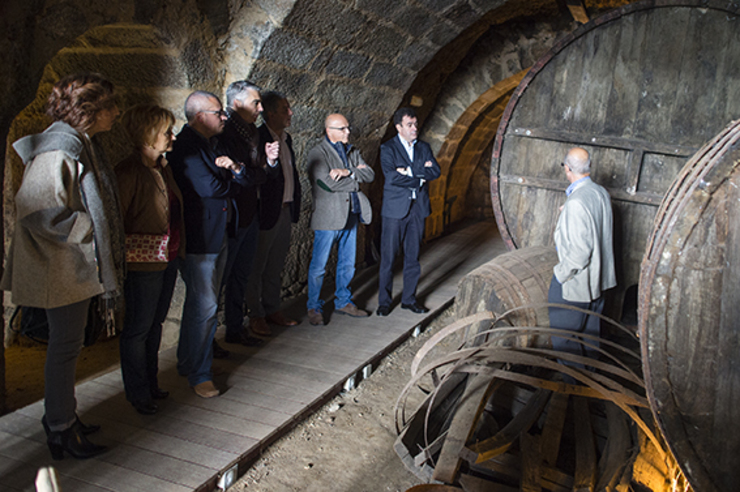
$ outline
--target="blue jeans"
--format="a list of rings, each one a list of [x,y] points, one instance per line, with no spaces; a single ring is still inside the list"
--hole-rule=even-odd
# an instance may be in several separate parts
[[[338,309],[347,305],[353,301],[349,285],[354,275],[355,269],[357,222],[357,214],[351,213],[346,226],[341,230],[320,230],[314,231],[314,240],[312,257],[308,272],[308,297],[307,308],[321,311],[323,302],[319,299],[325,273],[325,269],[333,244],[338,242],[338,258],[336,272],[336,285],[334,305]]]
[[[241,332],[243,326],[245,295],[247,284],[254,260],[259,238],[259,222],[256,215],[248,227],[238,229],[236,237],[229,239],[229,247],[224,277],[225,290],[224,311],[227,337],[230,333],[235,335]]]
[[[191,386],[212,380],[212,344],[217,325],[218,296],[227,257],[227,239],[225,234],[224,241],[220,252],[215,254],[187,254],[181,270],[186,289],[186,294],[183,311],[177,355],[178,360],[177,369],[179,374],[186,375]]]
[[[126,308],[123,329],[120,336],[120,348],[121,368],[127,401],[132,402],[151,401],[151,393],[158,389],[158,353],[161,341],[162,325],[166,318],[176,281],[179,259],[177,258],[168,263],[165,270],[157,271],[141,271],[129,270],[124,285]]]

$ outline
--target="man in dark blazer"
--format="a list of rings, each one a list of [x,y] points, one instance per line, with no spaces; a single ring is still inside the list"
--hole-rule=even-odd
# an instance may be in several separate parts
[[[215,136],[223,131],[226,115],[217,96],[207,92],[197,91],[189,95],[185,103],[185,114],[188,122],[179,134],[168,157],[176,181],[183,195],[186,239],[186,258],[181,269],[186,291],[178,348],[178,372],[188,377],[188,382],[199,397],[210,398],[219,394],[212,381],[212,344],[217,325],[218,296],[226,259],[228,237],[227,226],[236,222],[232,220],[236,212],[234,201],[238,186],[246,184],[243,165],[216,151]]]
[[[270,336],[271,332],[268,322],[281,326],[292,326],[298,323],[286,317],[280,312],[281,296],[281,274],[290,244],[291,232],[291,224],[298,221],[300,210],[301,193],[300,184],[296,168],[291,136],[285,130],[291,125],[292,111],[286,96],[277,92],[269,91],[262,93],[263,116],[264,124],[259,127],[260,146],[273,142],[279,142],[278,159],[280,170],[260,187],[260,234],[252,271],[247,283],[246,301],[250,319],[250,329],[258,335]]]
[[[260,146],[258,133],[255,122],[262,110],[260,87],[244,80],[232,82],[227,89],[227,112],[229,117],[219,138],[220,149],[234,160],[243,163],[248,177],[248,186],[240,188],[236,198],[238,214],[238,225],[235,236],[229,239],[228,253],[223,282],[224,286],[224,320],[226,327],[224,340],[228,343],[236,343],[248,346],[260,346],[264,342],[260,339],[249,336],[243,324],[244,316],[245,292],[256,252],[259,238],[258,195],[259,187],[267,181],[268,173],[273,176],[279,170],[277,163],[279,144],[274,142]]]
[[[387,316],[390,312],[393,278],[392,267],[397,253],[402,244],[404,253],[402,308],[417,313],[425,313],[429,310],[416,300],[416,291],[421,271],[418,259],[420,247],[424,232],[425,219],[430,213],[430,202],[428,192],[428,182],[438,178],[442,172],[432,153],[430,146],[425,142],[417,140],[418,126],[416,114],[412,108],[401,108],[393,116],[398,135],[382,145],[380,151],[381,164],[385,179],[381,213],[382,218],[379,278],[379,305],[376,315]]]
[[[369,200],[360,190],[360,184],[374,181],[375,173],[364,161],[358,149],[349,144],[350,127],[346,118],[340,114],[330,114],[325,121],[326,136],[308,153],[308,171],[312,186],[313,204],[311,227],[314,231],[313,251],[308,273],[308,298],[307,305],[309,322],[313,325],[324,325],[324,320],[320,295],[327,261],[334,243],[338,244],[334,305],[336,313],[357,317],[365,317],[370,314],[354,305],[349,284],[355,273],[356,248],[358,223],[369,224],[372,218],[372,210]]]

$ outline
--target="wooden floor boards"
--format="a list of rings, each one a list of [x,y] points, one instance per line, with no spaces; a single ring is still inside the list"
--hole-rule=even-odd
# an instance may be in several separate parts
[[[84,421],[101,424],[103,429],[93,437],[95,442],[109,446],[109,450],[95,459],[80,461],[67,458],[58,462],[52,461],[45,443],[45,435],[39,421],[43,413],[43,403],[38,402],[0,418],[0,491],[32,491],[38,467],[53,465],[58,471],[63,492],[83,492],[138,491],[179,492],[211,489],[219,474],[237,463],[244,463],[258,456],[261,449],[285,433],[296,423],[336,394],[348,379],[381,357],[408,337],[418,325],[447,304],[456,294],[457,282],[468,272],[506,250],[492,222],[481,222],[429,243],[421,252],[422,276],[418,291],[419,300],[431,309],[430,315],[417,315],[401,309],[397,298],[390,316],[381,318],[374,315],[360,319],[331,313],[326,327],[313,327],[306,322],[305,295],[287,305],[286,314],[302,321],[297,327],[274,329],[275,336],[258,349],[224,344],[232,353],[229,359],[214,362],[224,372],[213,379],[224,392],[220,397],[207,400],[198,398],[176,371],[176,349],[165,350],[160,356],[160,385],[172,393],[155,416],[140,416],[125,399],[119,370],[111,372],[77,386],[78,413]],[[373,311],[377,306],[377,272],[377,268],[358,273],[354,290],[359,306]],[[401,278],[398,274],[393,285],[396,297],[400,297]]]

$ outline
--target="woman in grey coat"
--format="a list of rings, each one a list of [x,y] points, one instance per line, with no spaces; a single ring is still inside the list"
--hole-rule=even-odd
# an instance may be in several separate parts
[[[85,436],[100,427],[83,425],[76,416],[75,383],[76,362],[82,348],[90,299],[100,294],[110,308],[120,296],[125,268],[125,245],[114,175],[90,138],[100,132],[109,131],[119,113],[112,84],[98,74],[78,74],[62,78],[53,88],[48,100],[47,114],[55,120],[43,133],[24,137],[13,145],[26,166],[21,186],[15,198],[16,226],[2,282],[2,289],[11,291],[13,304],[45,308],[49,326],[49,336],[45,369],[45,415],[42,421],[47,432],[47,443],[54,459],[62,459],[65,451],[75,458],[84,459],[101,453],[105,448],[91,443]]]

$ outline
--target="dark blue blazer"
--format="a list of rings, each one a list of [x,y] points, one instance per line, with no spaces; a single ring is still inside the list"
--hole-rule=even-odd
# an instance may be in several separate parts
[[[261,230],[269,230],[273,228],[277,222],[282,208],[282,201],[285,182],[281,167],[279,172],[268,176],[267,181],[261,185],[260,192],[260,215],[259,217]],[[300,183],[296,167],[295,155],[292,146],[292,139],[290,135],[287,135],[287,141],[293,163],[293,170],[294,188],[293,201],[291,205],[291,219],[293,223],[297,223],[299,218],[301,199],[301,190]],[[274,140],[267,126],[263,124],[258,129],[260,137],[260,148],[264,149],[265,143],[273,142]]]
[[[417,140],[414,149],[414,162],[409,161],[408,154],[399,140],[400,136],[395,137],[381,145],[380,152],[381,164],[385,179],[381,215],[388,218],[400,219],[406,216],[409,210],[414,190],[422,211],[422,217],[427,217],[431,210],[428,191],[428,182],[438,178],[442,172],[427,142]],[[405,176],[398,172],[396,168],[408,166],[412,167],[413,177]],[[424,167],[425,161],[432,161],[432,167]],[[426,181],[422,187],[421,183],[422,178]]]
[[[232,213],[238,214],[234,199],[240,186],[246,186],[244,171],[239,175],[215,165],[215,160],[219,155],[207,140],[186,124],[173,144],[173,150],[167,154],[174,176],[183,196],[187,254],[214,254],[220,251],[227,229],[228,206],[232,205]],[[231,224],[236,224],[239,217],[235,216]]]

